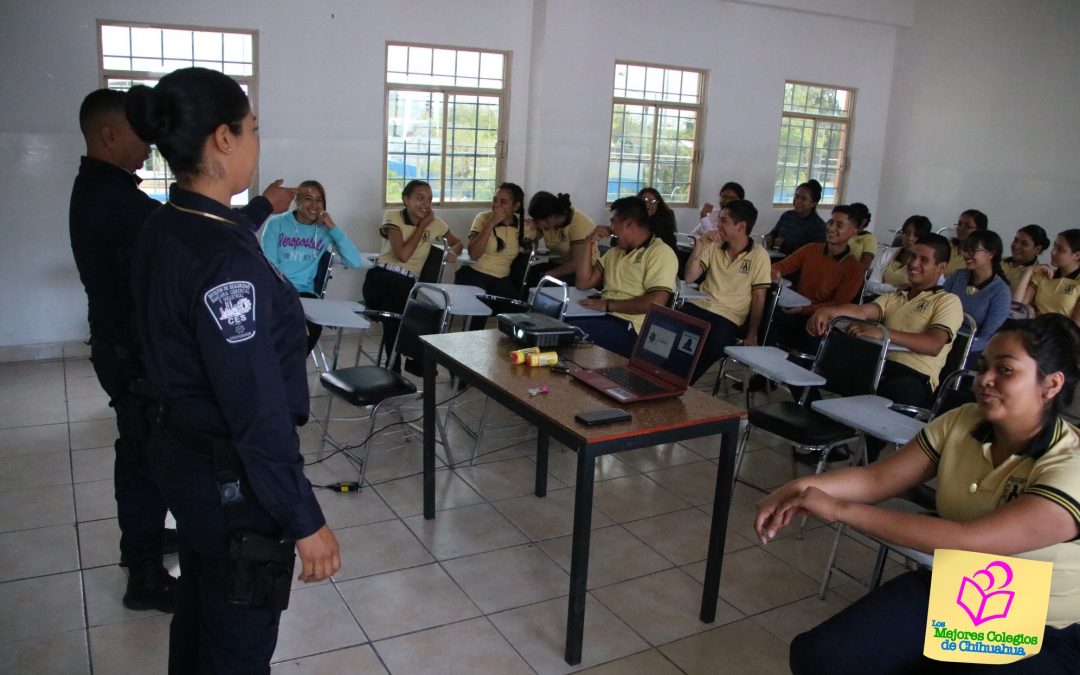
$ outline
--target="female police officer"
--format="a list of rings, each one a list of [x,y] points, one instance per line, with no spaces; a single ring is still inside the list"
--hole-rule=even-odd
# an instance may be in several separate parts
[[[263,257],[251,223],[229,206],[230,198],[250,185],[260,152],[257,125],[246,96],[235,81],[214,71],[190,67],[165,76],[154,89],[136,85],[128,94],[125,111],[134,130],[146,142],[156,144],[177,178],[166,205],[149,218],[137,242],[133,274],[138,322],[148,377],[162,404],[152,457],[165,500],[178,523],[181,578],[170,638],[170,672],[269,672],[281,609],[287,604],[295,549],[302,563],[300,581],[323,581],[340,567],[338,547],[304,475],[295,427],[307,420],[309,405],[305,358],[304,317],[297,293]]]

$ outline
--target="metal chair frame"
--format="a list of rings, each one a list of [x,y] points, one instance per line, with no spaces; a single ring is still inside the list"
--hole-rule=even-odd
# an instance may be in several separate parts
[[[321,461],[326,444],[342,452],[358,471],[361,488],[367,471],[371,443],[375,434],[375,424],[379,411],[385,406],[396,407],[399,418],[403,420],[400,404],[408,400],[418,400],[423,394],[421,390],[405,395],[386,398],[370,406],[368,433],[363,444],[363,457],[357,457],[350,451],[352,447],[337,442],[330,435],[328,429],[333,402],[336,395],[329,389],[328,402],[322,423],[323,427],[323,434],[317,456]],[[447,330],[450,304],[449,296],[444,290],[429,284],[416,283],[411,291],[403,313],[399,316],[402,320],[402,324],[389,357],[388,364],[393,362],[401,347],[401,342],[406,329],[405,319],[414,303],[438,307],[436,304],[420,298],[420,290],[441,297],[442,303],[438,334]],[[435,422],[437,430],[450,462],[454,463],[451,449],[443,422],[436,418]],[[320,381],[326,389],[324,378],[335,371],[320,376]]]
[[[870,379],[869,393],[875,392],[879,384],[890,342],[889,331],[883,324],[849,317],[836,317],[830,323],[829,330],[819,345],[811,371],[830,379],[830,373],[825,371],[825,358],[829,356],[829,344],[835,333],[840,330],[839,325],[855,323],[876,327],[882,331],[883,335],[881,341],[858,338],[877,345],[879,349],[875,368]],[[802,448],[812,453],[817,452],[821,454],[815,472],[817,474],[823,471],[828,459],[829,454],[833,448],[858,441],[861,437],[857,433],[848,438],[836,439],[829,443],[821,445],[808,445],[793,439],[786,438],[767,429],[760,429],[793,445],[792,468],[795,473],[795,465],[794,448]],[[747,423],[737,450],[734,472],[734,477],[738,478],[747,443],[754,426],[748,418]],[[810,388],[805,387],[797,404],[805,406]],[[865,450],[857,455],[852,455],[852,462],[860,458],[865,462]],[[821,388],[826,389],[831,385],[827,384]]]
[[[875,590],[880,584],[889,550],[897,551],[908,560],[927,567],[932,565],[932,556],[916,550],[887,543],[876,538],[872,538],[880,544],[868,586],[869,590]],[[967,378],[973,379],[977,373],[973,370],[958,370],[951,373],[942,381],[930,410],[930,420],[947,411],[942,409],[948,401],[949,392],[960,391],[961,383]],[[837,570],[853,578],[855,578],[835,565],[841,539],[846,525],[837,524],[833,543],[826,564],[825,572],[819,590],[818,597],[824,600],[833,571]],[[899,498],[901,503],[917,506],[919,512],[928,513],[921,504],[916,504],[908,499]],[[898,410],[909,407],[893,405],[893,409]]]

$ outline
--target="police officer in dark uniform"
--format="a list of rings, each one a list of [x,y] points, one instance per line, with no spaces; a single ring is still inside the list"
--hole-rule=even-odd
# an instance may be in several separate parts
[[[150,154],[149,146],[135,135],[124,116],[124,92],[99,89],[86,97],[80,109],[80,124],[87,148],[72,190],[69,221],[71,245],[78,271],[88,297],[92,365],[117,414],[118,438],[115,442],[114,487],[120,531],[121,563],[130,573],[123,603],[128,609],[172,611],[175,582],[161,564],[166,507],[150,475],[146,459],[148,427],[138,398],[131,394],[131,384],[142,374],[134,328],[133,302],[130,285],[131,252],[144,220],[162,205],[137,188],[139,179],[134,175]]]
[[[170,672],[268,673],[281,611],[287,605],[295,552],[300,554],[302,581],[323,581],[340,567],[338,547],[305,476],[295,427],[307,421],[309,407],[303,311],[296,291],[265,258],[245,214],[228,207],[231,196],[249,185],[260,153],[257,129],[246,95],[233,80],[215,71],[188,67],[165,76],[155,88],[135,87],[127,94],[127,117],[141,138],[158,146],[177,178],[166,205],[149,217],[136,246],[133,279],[138,327],[148,377],[161,401],[158,427],[152,440],[153,460],[165,500],[178,522],[181,576],[170,640]]]
[[[78,271],[88,297],[92,365],[116,413],[119,436],[115,444],[114,487],[121,538],[121,562],[130,572],[123,603],[128,609],[172,611],[175,581],[162,567],[162,552],[171,533],[171,552],[175,552],[175,532],[163,529],[166,507],[151,476],[146,458],[149,430],[146,399],[137,394],[135,384],[143,375],[134,323],[134,304],[131,287],[131,257],[138,234],[148,216],[162,205],[138,188],[141,179],[134,174],[150,155],[149,145],[135,134],[124,113],[125,92],[103,89],[90,93],[82,102],[79,119],[87,150],[72,189],[69,218],[71,244]],[[251,221],[260,224],[273,211],[279,212],[287,208],[293,192],[276,182],[244,209]]]

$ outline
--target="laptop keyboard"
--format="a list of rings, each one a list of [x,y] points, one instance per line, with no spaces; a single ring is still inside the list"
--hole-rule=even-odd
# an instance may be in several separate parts
[[[606,377],[639,395],[649,395],[663,392],[668,390],[665,388],[659,387],[643,377],[637,375],[625,368],[616,366],[617,367],[602,368],[597,371]]]

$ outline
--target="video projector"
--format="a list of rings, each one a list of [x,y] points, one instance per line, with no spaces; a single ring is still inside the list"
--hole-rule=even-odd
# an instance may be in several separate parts
[[[497,317],[499,330],[524,346],[529,347],[534,346],[544,348],[565,346],[573,343],[576,337],[577,332],[575,328],[555,318],[536,312],[501,313]]]

